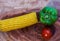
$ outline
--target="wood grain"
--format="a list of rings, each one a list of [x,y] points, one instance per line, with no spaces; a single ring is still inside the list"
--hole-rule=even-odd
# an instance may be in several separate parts
[[[6,32],[0,32],[0,41],[45,41],[42,37],[41,34],[41,32],[44,27],[44,25],[39,23],[37,24],[36,24],[26,28],[16,30],[8,32],[4,33]],[[56,31],[54,35],[48,40],[47,41],[60,41],[60,10],[58,10],[58,19],[54,25],[56,27]],[[13,12],[12,14],[14,15]],[[18,12],[19,12],[19,11],[18,10]],[[10,13],[9,14],[10,16]]]

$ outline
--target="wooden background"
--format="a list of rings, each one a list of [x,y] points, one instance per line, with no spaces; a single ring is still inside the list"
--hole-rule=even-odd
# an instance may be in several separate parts
[[[41,33],[40,35],[42,29],[44,25],[40,24],[39,22],[38,24],[36,24],[26,28],[13,31],[4,33],[2,32],[0,32],[0,41],[46,41],[41,37]],[[60,41],[60,12],[59,8],[57,8],[58,10],[58,19],[54,25],[56,27],[56,31],[55,34],[47,41]],[[56,2],[58,5],[55,6],[59,6],[60,3]]]
[[[45,40],[41,37],[41,33],[40,35],[42,28],[45,26],[39,23],[34,25],[33,25],[29,27],[26,27],[26,28],[13,31],[4,33],[2,32],[0,32],[0,41],[43,41]],[[58,19],[56,23],[53,25],[56,27],[56,31],[55,34],[51,37],[52,38],[47,41],[60,41],[60,17],[58,17]]]

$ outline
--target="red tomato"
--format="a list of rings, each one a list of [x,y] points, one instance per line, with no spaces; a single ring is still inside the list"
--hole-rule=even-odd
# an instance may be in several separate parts
[[[45,39],[50,39],[52,35],[51,29],[45,28],[42,30],[42,37]]]

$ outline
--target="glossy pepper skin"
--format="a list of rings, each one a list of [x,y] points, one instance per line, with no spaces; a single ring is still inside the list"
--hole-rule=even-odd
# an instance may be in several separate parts
[[[57,10],[54,8],[50,7],[46,7],[40,11],[39,14],[40,18],[40,22],[47,25],[51,25],[56,22],[57,18]]]
[[[52,34],[51,29],[47,28],[44,28],[42,31],[42,37],[47,40],[51,38],[52,36]]]
[[[46,27],[45,25],[41,32],[42,38],[46,40],[48,40],[52,38],[56,32],[56,27],[53,25],[49,25],[51,26],[46,25]]]

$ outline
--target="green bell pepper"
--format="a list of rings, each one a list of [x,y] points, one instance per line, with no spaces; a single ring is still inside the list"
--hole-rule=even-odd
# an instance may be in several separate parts
[[[39,14],[40,18],[40,22],[47,25],[51,25],[56,22],[58,16],[57,15],[57,10],[54,8],[50,7],[46,7],[40,11]]]

